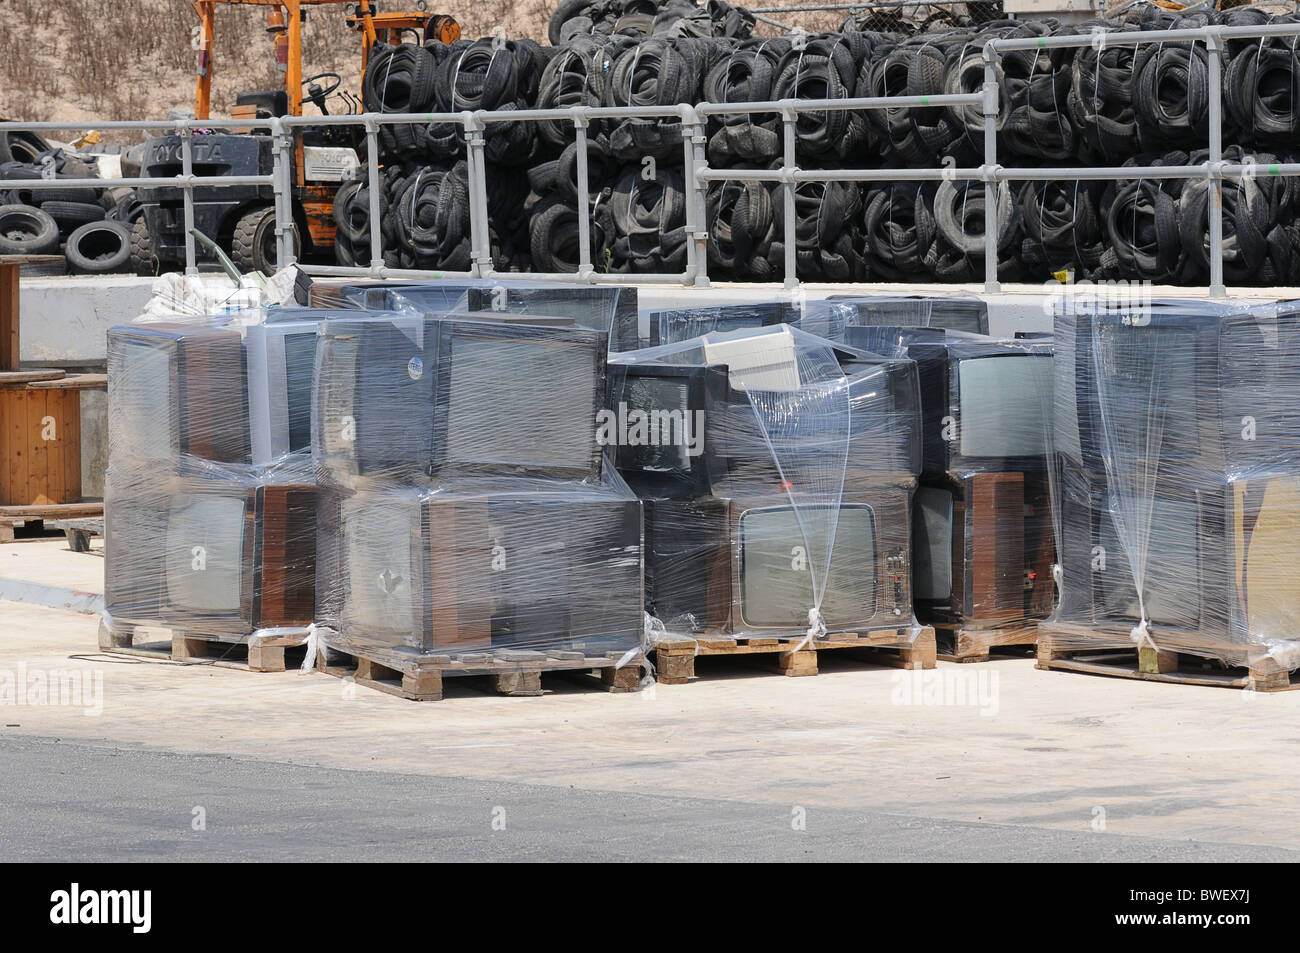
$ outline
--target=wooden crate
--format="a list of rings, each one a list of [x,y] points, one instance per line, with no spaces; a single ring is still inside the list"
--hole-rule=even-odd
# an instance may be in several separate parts
[[[938,645],[938,656],[940,660],[963,663],[989,661],[991,649],[1004,646],[1034,646],[1038,639],[1038,624],[1035,620],[1005,626],[984,628],[975,628],[949,623],[934,623]]]
[[[451,677],[487,676],[492,689],[498,694],[515,697],[543,696],[542,674],[587,679],[590,672],[598,672],[601,685],[612,693],[637,692],[642,686],[645,658],[638,652],[628,660],[625,653],[612,652],[601,655],[588,655],[580,651],[486,650],[453,654],[421,654],[358,648],[356,654],[332,648],[317,654],[317,669],[340,678],[351,678],[358,684],[412,701],[434,701],[443,699],[443,679]]]
[[[305,644],[306,634],[249,635],[239,639],[199,634],[157,626],[135,626],[116,622],[111,629],[101,620],[99,631],[99,646],[102,653],[213,665],[255,672],[283,672],[300,664],[306,650]],[[164,637],[151,641],[135,641],[138,628],[161,631]]]
[[[889,628],[860,633],[852,632],[830,634],[803,645],[803,638],[767,637],[735,638],[702,636],[697,639],[666,637],[660,639],[653,650],[656,678],[660,684],[684,684],[696,677],[695,662],[698,657],[763,655],[772,670],[790,677],[818,675],[818,652],[840,649],[870,650],[877,656],[873,661],[908,669],[932,669],[936,667],[936,645],[934,628],[923,626],[913,640],[910,628]]]
[[[1283,668],[1275,659],[1252,655],[1245,646],[1237,653],[1225,650],[1229,658],[1211,658],[1195,652],[1181,651],[1191,639],[1176,645],[1167,639],[1163,648],[1138,647],[1122,633],[1066,623],[1040,623],[1037,647],[1037,669],[1063,671],[1171,683],[1254,690],[1264,692],[1286,691],[1300,688],[1296,673]],[[1206,669],[1206,662],[1220,665],[1219,670]]]

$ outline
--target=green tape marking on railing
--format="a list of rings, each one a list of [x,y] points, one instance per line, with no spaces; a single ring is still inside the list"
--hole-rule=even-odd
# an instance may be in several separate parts
[[[929,95],[921,95],[921,102],[923,106],[930,104],[929,103]]]
[[[1036,43],[1039,48],[1045,48],[1046,44],[1045,41],[1045,37],[1036,37]]]
[[[1278,164],[1270,164],[1268,168],[1269,174],[1275,176],[1280,175],[1280,168]]]

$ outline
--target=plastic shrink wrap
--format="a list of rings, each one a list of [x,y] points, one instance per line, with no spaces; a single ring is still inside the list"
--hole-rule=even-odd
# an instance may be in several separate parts
[[[904,642],[916,637],[910,582],[910,509],[920,462],[918,386],[915,363],[838,346],[786,324],[771,327],[712,334],[619,357],[611,362],[607,433],[620,472],[645,503],[647,604],[652,630],[668,641],[716,635],[735,637],[822,638],[831,633],[895,629]]]
[[[1296,623],[1300,614],[1300,402],[1300,312],[1293,303],[1250,309],[1192,303],[1147,302],[1133,309],[1064,309],[1056,316],[1054,409],[1052,425],[1053,515],[1059,540],[1059,605],[1050,623],[1040,628],[1053,653],[1120,647],[1197,655],[1285,681],[1286,672],[1300,665]]]
[[[321,327],[313,441],[314,466],[321,488],[316,617],[327,646],[399,671],[416,664],[440,665],[441,676],[488,667],[496,661],[535,661],[542,667],[572,667],[585,658],[614,658],[629,664],[639,657],[643,628],[641,503],[605,460],[596,429],[606,389],[608,335],[602,330],[491,319],[491,315],[403,313],[376,317],[357,312],[351,320],[334,320]]]
[[[311,461],[311,407],[318,322],[330,318],[330,312],[290,307],[203,316],[179,314],[111,328],[108,335],[109,417],[109,467],[106,479],[106,626],[116,645],[128,645],[136,625],[163,626],[178,634],[221,642],[247,642],[252,637],[300,642],[313,620],[316,555],[317,488]]]
[[[459,279],[428,282],[385,281],[354,283],[312,282],[302,293],[312,306],[377,311],[398,311],[416,313],[479,312],[498,320],[519,323],[554,323],[560,318],[574,326],[607,333],[610,350],[633,350],[640,346],[638,323],[638,297],[637,288],[559,283],[539,284],[499,279]]]

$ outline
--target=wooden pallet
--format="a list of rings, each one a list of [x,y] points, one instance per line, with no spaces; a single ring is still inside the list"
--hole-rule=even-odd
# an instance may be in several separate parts
[[[1038,622],[1030,621],[1001,627],[985,628],[968,627],[951,623],[934,623],[939,650],[938,659],[946,661],[964,663],[984,662],[989,660],[992,648],[1007,646],[1030,646],[1036,644],[1038,637]]]
[[[0,506],[0,544],[15,542],[15,526],[35,522],[103,518],[105,505],[101,502],[85,502],[81,503],[41,505]]]
[[[654,650],[656,678],[660,684],[685,684],[696,676],[695,660],[704,656],[770,656],[771,670],[792,677],[818,675],[817,653],[834,649],[863,649],[875,652],[880,663],[908,669],[932,669],[936,667],[936,644],[934,628],[923,626],[912,640],[910,628],[892,628],[859,633],[834,633],[801,647],[802,637],[737,638],[704,636],[694,639],[661,637]]]
[[[612,693],[635,692],[641,690],[645,660],[639,652],[620,667],[626,653],[612,652],[597,656],[578,651],[485,650],[448,655],[423,655],[370,650],[358,655],[332,648],[318,654],[317,669],[340,678],[351,678],[358,684],[412,701],[435,701],[443,699],[443,679],[449,677],[488,676],[493,692],[512,697],[543,696],[542,674],[588,679],[589,672],[598,671],[601,684]]]
[[[249,635],[239,641],[153,626],[147,627],[116,623],[111,630],[102,620],[99,630],[99,648],[106,654],[213,665],[255,672],[283,672],[300,664],[305,652],[305,635]],[[136,642],[137,629],[159,630],[162,637],[149,641]]]
[[[1110,642],[1111,633],[1095,632],[1096,641],[1103,644],[1081,649],[1081,633],[1087,634],[1089,629],[1080,626],[1042,623],[1039,628],[1036,667],[1043,670],[1070,671],[1088,674],[1181,684],[1242,689],[1271,692],[1300,689],[1300,671],[1288,671],[1270,658],[1211,659],[1199,654]],[[1207,669],[1207,665],[1220,665],[1220,670]]]

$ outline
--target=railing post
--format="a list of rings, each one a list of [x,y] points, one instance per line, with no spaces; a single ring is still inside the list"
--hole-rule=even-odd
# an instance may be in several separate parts
[[[183,214],[186,263],[185,268],[186,274],[198,275],[196,256],[196,242],[192,231],[195,226],[193,191],[192,129],[186,120],[177,120],[178,133],[181,139],[181,149],[183,185]]]
[[[1223,275],[1222,167],[1222,42],[1216,27],[1208,27],[1206,31],[1209,108],[1209,152],[1207,164],[1207,213],[1209,221],[1209,252],[1210,282],[1209,293],[1211,297],[1226,297]]]
[[[381,224],[381,186],[379,172],[379,157],[378,124],[373,118],[367,117],[364,124],[367,147],[367,180],[368,184],[370,271],[378,276],[383,265],[382,233]]]
[[[784,287],[790,290],[798,286],[797,263],[796,183],[792,174],[797,170],[796,155],[796,127],[798,115],[792,103],[786,100],[782,105],[783,141],[783,180],[786,186],[783,203],[784,207]]]
[[[576,106],[571,109],[575,131],[579,241],[579,258],[578,277],[583,280],[588,280],[596,273],[592,263],[591,234],[591,218],[588,143],[587,129],[589,124],[584,107]]]
[[[484,124],[474,113],[466,111],[463,115],[464,131],[467,147],[467,160],[471,213],[471,239],[472,261],[471,270],[476,277],[490,277],[494,270],[491,252],[490,225],[486,197],[486,178]]]
[[[707,167],[705,126],[695,108],[684,104],[682,130],[685,154],[687,203],[688,272],[692,273],[695,287],[709,287],[707,254],[708,250],[707,184],[698,177],[699,170]]]
[[[985,292],[990,293],[999,291],[998,268],[999,202],[1000,197],[997,158],[997,121],[999,106],[999,93],[996,65],[998,55],[990,40],[983,48],[984,72],[983,92],[984,162],[981,171],[985,192]]]
[[[277,266],[282,269],[297,260],[293,246],[294,223],[292,195],[292,166],[293,162],[292,129],[286,127],[280,119],[276,119],[271,130],[273,138],[273,190],[275,202],[277,247]]]

